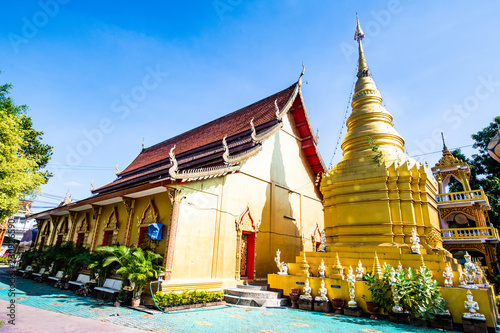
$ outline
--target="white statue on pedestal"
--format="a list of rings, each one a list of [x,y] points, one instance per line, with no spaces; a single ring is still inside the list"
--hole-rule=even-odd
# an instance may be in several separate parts
[[[359,259],[358,265],[356,269],[356,279],[360,281],[363,280],[364,274],[364,269],[360,260]]]
[[[396,277],[396,272],[393,267],[392,269],[391,267],[389,281],[391,285],[391,288],[393,296],[394,306],[392,307],[392,311],[396,313],[399,313],[403,311],[403,309],[399,303],[401,298],[396,287],[397,287],[397,283],[398,281]]]
[[[282,262],[281,263],[280,254],[280,250],[278,249],[277,251],[276,258],[274,259],[276,263],[279,270],[278,274],[281,275],[288,275],[288,267],[286,263]]]
[[[303,300],[312,300],[311,291],[311,287],[309,285],[309,279],[307,279],[305,283],[305,285],[303,289],[304,294],[302,295],[300,295],[300,299]]]
[[[320,243],[321,241],[319,248],[318,247],[318,252],[326,252],[326,239],[324,230],[321,234]]]
[[[465,308],[469,311],[468,312],[463,314],[463,317],[469,318],[480,319],[485,319],[484,315],[483,315],[478,312],[479,310],[479,306],[477,302],[473,300],[473,296],[470,290],[468,290],[467,295],[467,299],[464,303]]]
[[[319,277],[321,278],[325,278],[325,272],[326,268],[324,264],[324,260],[322,260],[320,266],[318,268]]]
[[[411,251],[412,249],[412,254],[420,254],[420,246],[419,242],[420,240],[417,234],[417,232],[415,228],[413,228],[412,231],[412,236],[410,239],[411,244],[412,242]]]
[[[465,273],[464,272],[465,283],[469,286],[474,286],[474,282],[476,277],[477,268],[475,264],[471,261],[471,256],[470,256],[467,251],[464,257],[466,261],[464,265],[464,269]]]
[[[353,271],[352,266],[349,266],[349,268],[347,276],[347,280],[349,288],[350,301],[348,303],[348,307],[352,308],[356,308],[357,306],[357,304],[355,300],[354,301],[355,295],[355,276],[353,273]]]
[[[445,283],[445,287],[453,287],[453,282],[452,280],[454,276],[450,266],[449,263],[448,263],[443,274],[444,279],[445,277],[444,285]]]
[[[327,289],[326,289],[324,280],[322,279],[321,283],[321,287],[319,290],[319,295],[315,297],[315,301],[328,301],[327,293]]]

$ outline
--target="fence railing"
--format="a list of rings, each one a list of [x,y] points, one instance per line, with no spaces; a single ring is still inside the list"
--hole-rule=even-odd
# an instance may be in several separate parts
[[[442,239],[445,240],[475,239],[497,239],[500,243],[500,239],[497,228],[491,227],[478,227],[476,228],[462,228],[442,229]]]
[[[457,192],[445,193],[436,195],[436,200],[437,198],[438,203],[450,203],[462,201],[475,201],[484,200],[489,205],[488,199],[483,190],[479,189],[480,190],[473,190],[469,191]]]

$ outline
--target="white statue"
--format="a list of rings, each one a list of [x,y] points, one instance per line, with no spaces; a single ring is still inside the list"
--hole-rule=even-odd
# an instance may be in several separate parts
[[[398,262],[398,271],[402,271],[403,269],[401,262]]]
[[[467,286],[465,282],[465,277],[463,272],[462,270],[458,273],[460,273],[459,277],[459,281],[460,287],[464,288],[468,287]]]
[[[453,287],[453,282],[452,280],[454,276],[450,266],[449,263],[446,267],[444,272],[443,273],[443,277],[445,278],[444,285],[445,283],[445,287]]]
[[[403,309],[399,303],[401,298],[398,291],[397,287],[397,283],[398,281],[396,277],[396,272],[393,267],[392,269],[391,267],[389,281],[390,282],[393,296],[394,306],[392,307],[392,311],[396,313],[402,312],[404,310]]]
[[[471,261],[471,256],[470,256],[467,251],[464,257],[466,261],[464,265],[464,269],[465,271],[464,275],[465,279],[465,283],[468,285],[474,285],[474,280],[475,282],[477,268],[475,264]]]
[[[473,296],[470,290],[468,290],[467,295],[467,299],[464,303],[465,308],[469,311],[468,312],[463,314],[464,317],[468,318],[485,319],[484,315],[483,315],[478,312],[479,310],[479,306],[477,302],[473,300]]]
[[[326,289],[324,280],[322,279],[321,283],[321,287],[319,290],[319,295],[315,297],[315,301],[328,301],[327,293],[327,289]]]
[[[410,239],[411,244],[412,242],[411,251],[412,249],[412,254],[420,254],[420,246],[419,242],[420,240],[418,236],[415,228],[413,228],[412,231],[412,236]]]
[[[326,252],[326,239],[324,230],[321,234],[320,243],[321,241],[319,248],[318,247],[318,252]]]
[[[355,276],[353,273],[353,271],[352,266],[349,266],[349,268],[347,276],[347,280],[349,288],[350,301],[348,303],[348,307],[352,308],[356,308],[357,306],[357,304],[355,300],[354,301],[355,295]]]
[[[320,266],[318,268],[319,277],[321,278],[325,278],[325,272],[326,268],[324,264],[324,260],[322,260]]]
[[[360,260],[359,259],[358,265],[356,269],[356,279],[360,281],[363,280],[364,274],[364,269]]]
[[[274,259],[276,263],[279,270],[278,274],[281,275],[288,275],[288,267],[286,263],[282,262],[281,263],[280,254],[280,250],[278,249],[277,251],[276,258]]]
[[[307,279],[305,283],[305,285],[303,289],[304,294],[302,295],[300,295],[300,299],[303,300],[312,300],[311,291],[311,287],[309,285],[309,279]]]

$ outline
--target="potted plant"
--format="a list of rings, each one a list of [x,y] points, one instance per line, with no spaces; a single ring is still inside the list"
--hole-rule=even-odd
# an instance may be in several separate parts
[[[115,262],[120,266],[115,272],[125,280],[129,280],[132,293],[132,306],[135,307],[139,306],[143,289],[149,280],[156,279],[161,271],[161,266],[154,263],[163,257],[159,254],[157,254],[150,251],[145,252],[140,248],[128,248],[124,246],[118,246],[114,247],[104,247],[102,251],[110,254],[104,259],[103,266],[104,268]]]
[[[115,307],[120,307],[122,303],[124,303],[125,302],[127,297],[127,293],[126,291],[122,289],[118,294],[113,304],[114,304]]]
[[[345,302],[345,300],[341,298],[333,298],[332,301],[332,306],[336,309],[335,313],[338,314],[342,314],[342,308]]]
[[[370,319],[374,319],[377,320],[378,318],[377,316],[379,308],[379,304],[371,300],[369,301],[366,300],[366,295],[362,295],[362,299],[366,301],[365,302],[367,306],[367,308],[370,313]]]

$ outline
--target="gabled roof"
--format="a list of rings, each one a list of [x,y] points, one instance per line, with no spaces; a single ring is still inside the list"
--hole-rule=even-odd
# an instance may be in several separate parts
[[[262,140],[272,136],[282,125],[281,117],[290,112],[301,141],[301,147],[314,174],[326,172],[326,168],[318,151],[301,92],[300,80],[296,83],[281,91],[243,108],[143,150],[126,169],[119,173],[116,180],[92,191],[93,196],[69,205],[34,214],[34,218],[92,204],[131,192],[153,186],[164,186],[168,183],[221,176],[228,173],[237,172],[240,162],[254,155],[260,151]],[[175,146],[174,163],[170,155],[173,151]],[[174,179],[173,174],[182,177]],[[250,124],[253,119],[254,129]],[[200,173],[207,175],[200,177]]]
[[[250,130],[250,120],[254,118],[254,124],[256,127],[274,120],[275,118],[275,112],[274,101],[276,100],[280,109],[285,105],[294,90],[295,84],[279,92],[243,108],[179,135],[147,148],[142,151],[129,166],[122,171],[119,176],[125,175],[133,171],[156,162],[169,159],[169,151],[175,144],[176,148],[175,151],[176,155],[207,145],[214,142],[221,142],[225,135],[229,137],[245,131]]]

